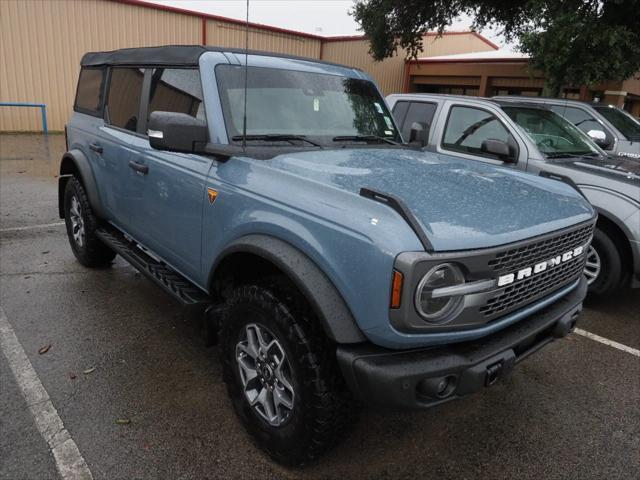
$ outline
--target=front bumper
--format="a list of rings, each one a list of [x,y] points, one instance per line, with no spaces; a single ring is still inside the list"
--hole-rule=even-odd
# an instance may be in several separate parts
[[[494,334],[475,341],[439,347],[406,351],[393,351],[369,344],[339,346],[337,353],[338,363],[351,390],[359,400],[372,406],[402,409],[412,409],[425,408],[473,393],[506,377],[517,363],[552,341],[567,335],[574,327],[587,291],[586,281],[583,277],[577,287],[556,302],[517,323]]]

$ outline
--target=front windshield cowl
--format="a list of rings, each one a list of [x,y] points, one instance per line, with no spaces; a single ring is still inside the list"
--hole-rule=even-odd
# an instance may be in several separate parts
[[[276,68],[229,65],[218,65],[215,71],[227,134],[231,142],[237,143],[248,142],[259,143],[277,142],[299,147],[303,144],[310,148],[325,146],[335,148],[334,138],[348,138],[355,143],[360,139],[372,144],[374,137],[380,145],[390,147],[402,141],[391,114],[375,85],[367,80],[331,74]],[[246,124],[245,128],[245,71],[246,75]]]

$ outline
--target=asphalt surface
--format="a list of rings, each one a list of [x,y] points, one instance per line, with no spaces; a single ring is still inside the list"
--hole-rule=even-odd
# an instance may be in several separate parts
[[[474,396],[422,412],[404,413],[362,412],[360,420],[345,442],[305,470],[285,469],[273,463],[251,443],[232,411],[221,377],[216,348],[205,348],[198,314],[181,308],[119,258],[109,269],[87,270],[75,262],[57,212],[57,167],[65,143],[62,136],[1,135],[0,144],[0,305],[52,402],[96,479],[285,478],[374,478],[495,479],[528,478],[575,479],[633,479],[640,473],[640,358],[576,334],[547,347],[518,366],[509,380]],[[40,435],[4,355],[0,354],[0,479],[56,479],[56,467],[48,446]],[[640,290],[626,290],[604,302],[590,302],[579,323],[580,328],[640,350]],[[38,354],[39,348],[51,344],[48,353]],[[116,424],[117,419],[131,420],[127,425]]]

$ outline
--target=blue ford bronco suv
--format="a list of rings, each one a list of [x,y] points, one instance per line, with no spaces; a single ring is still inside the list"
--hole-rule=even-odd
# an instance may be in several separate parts
[[[59,212],[65,220],[71,249],[82,266],[108,266],[117,253],[183,304],[201,306],[205,313],[207,338],[218,343],[224,377],[235,411],[258,445],[279,463],[300,466],[314,459],[344,436],[359,404],[404,409],[426,408],[473,393],[507,376],[516,364],[551,341],[567,335],[575,325],[587,288],[582,272],[596,217],[593,207],[569,185],[517,171],[407,147],[377,87],[367,75],[357,69],[295,57],[194,46],[168,46],[88,53],[83,57],[72,118],[66,128],[68,147],[62,160],[59,184]]]

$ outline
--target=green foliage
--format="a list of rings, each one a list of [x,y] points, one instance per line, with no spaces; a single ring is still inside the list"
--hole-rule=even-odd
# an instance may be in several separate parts
[[[400,47],[407,50],[409,57],[415,57],[421,52],[423,35],[429,31],[443,32],[460,14],[474,17],[474,28],[479,29],[491,25],[498,26],[508,40],[517,42],[520,50],[531,57],[530,66],[543,72],[547,80],[547,93],[557,95],[564,85],[593,84],[608,80],[622,80],[630,77],[640,70],[640,0],[528,0],[520,2],[509,0],[357,0],[352,13],[370,40],[371,53],[377,61],[395,55]]]

